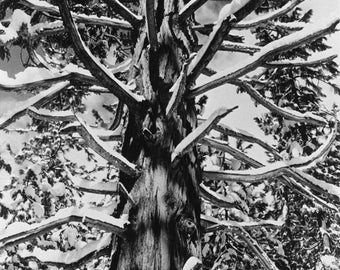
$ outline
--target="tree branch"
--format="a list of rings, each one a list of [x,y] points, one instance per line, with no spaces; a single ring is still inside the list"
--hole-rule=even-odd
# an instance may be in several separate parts
[[[15,121],[26,113],[27,108],[31,107],[35,107],[37,108],[41,107],[46,104],[52,100],[62,91],[70,85],[69,81],[64,81],[66,82],[61,82],[54,85],[47,90],[43,91],[39,94],[18,105],[14,110],[7,113],[0,118],[0,129],[6,128],[9,125]]]
[[[288,161],[279,161],[261,168],[254,169],[250,170],[242,170],[236,171],[230,170],[222,171],[210,170],[206,170],[203,172],[203,176],[209,179],[214,180],[220,180],[230,182],[236,182],[255,183],[259,182],[284,175],[291,174],[286,170],[292,167],[294,168],[311,166],[320,161],[325,157],[336,138],[336,128],[334,128],[331,133],[328,137],[327,142],[311,155],[292,159]]]
[[[97,78],[108,90],[116,96],[123,102],[128,105],[129,109],[134,109],[138,107],[143,98],[131,92],[126,85],[125,85],[113,76],[92,54],[83,42],[75,25],[68,7],[67,0],[62,0],[57,3],[59,3],[60,13],[62,17],[65,27],[70,34],[73,43],[73,47],[77,55],[82,61],[89,70],[93,76]]]
[[[109,128],[111,130],[116,130],[120,125],[124,111],[124,104],[120,101],[119,100],[115,115],[114,119],[112,123]]]
[[[331,61],[337,57],[337,55],[333,55],[335,54],[324,57],[323,55],[315,59],[309,61],[305,61],[291,60],[281,61],[267,62],[263,64],[264,67],[271,68],[284,68],[288,67],[289,68],[294,67],[309,66],[307,67],[320,65],[328,62]]]
[[[155,10],[154,3],[155,5],[155,0],[145,0],[145,10],[147,26],[147,31],[150,47],[151,51],[156,52],[158,48],[158,44],[157,31],[155,14]]]
[[[254,70],[259,66],[266,62],[279,53],[290,50],[331,33],[335,31],[337,25],[340,21],[340,19],[337,18],[325,23],[312,24],[303,30],[294,33],[272,42],[262,48],[260,52],[255,54],[255,56],[248,58],[244,61],[233,66],[230,69],[219,72],[210,78],[208,82],[191,90],[189,93],[188,97],[191,98],[204,93],[212,89],[227,83],[232,80],[240,77]]]
[[[230,42],[226,42],[224,41],[219,48],[220,51],[226,51],[237,52],[246,53],[252,55],[255,53],[260,51],[261,49],[261,47],[257,46],[246,45],[242,44],[237,44]]]
[[[209,137],[203,137],[200,142],[205,145],[212,147],[216,149],[227,153],[231,155],[237,159],[255,168],[258,168],[263,166],[264,165],[256,160],[255,160],[239,150],[234,148],[229,145],[229,143],[224,141]]]
[[[199,75],[202,71],[208,64],[211,60],[219,48],[223,41],[225,36],[229,34],[230,30],[232,29],[232,25],[241,20],[248,15],[259,6],[260,6],[263,0],[243,0],[237,3],[231,2],[230,4],[226,4],[221,10],[220,12],[218,21],[212,32],[209,36],[208,40],[199,51],[195,59],[189,67],[189,71],[188,80],[189,85],[194,82]]]
[[[140,173],[135,164],[132,163],[119,153],[110,149],[104,142],[100,141],[97,135],[93,133],[90,127],[87,126],[84,121],[77,117],[78,120],[81,125],[78,131],[85,141],[87,145],[99,155],[119,169],[125,173],[133,177],[137,177]]]
[[[120,1],[116,0],[104,0],[104,1],[107,5],[109,7],[115,12],[122,16],[125,20],[129,22],[134,28],[138,28],[142,20],[142,17],[133,13],[133,12],[121,3]]]
[[[170,118],[171,116],[176,110],[180,102],[181,101],[186,89],[186,84],[188,69],[190,63],[195,56],[197,54],[191,54],[184,64],[183,64],[181,72],[178,78],[172,87],[170,88],[169,93],[173,93],[166,108],[166,114],[167,118]]]
[[[319,116],[312,114],[311,112],[301,113],[297,111],[283,108],[279,107],[262,96],[252,86],[246,82],[241,80],[230,80],[229,83],[240,87],[244,90],[255,100],[266,108],[272,112],[282,116],[286,119],[294,121],[300,123],[305,123],[318,126],[325,126],[328,124],[326,120]]]
[[[72,15],[77,23],[83,23],[88,24],[108,26],[123,29],[131,29],[131,24],[126,21],[117,19],[110,18],[103,16],[99,17],[95,16],[89,16],[72,12]],[[59,12],[58,7],[55,6],[45,1],[20,0],[20,4],[21,4],[30,8],[41,12],[45,12],[55,16],[59,17],[62,12]]]
[[[79,209],[74,207],[70,207],[58,211],[56,215],[36,224],[13,223],[8,226],[0,237],[0,250],[4,249],[29,240],[52,230],[53,229],[70,222],[81,222],[106,231],[115,233],[120,236],[122,235],[128,222],[125,218],[118,219],[97,211],[85,208]]]
[[[179,12],[178,17],[179,21],[182,22],[186,21],[192,14],[204,4],[209,0],[192,0],[186,4],[185,5]]]
[[[41,263],[66,269],[75,269],[89,261],[95,258],[106,255],[110,255],[110,247],[112,236],[110,233],[105,233],[101,239],[93,241],[87,244],[82,248],[66,252],[62,252],[59,250],[54,250],[50,249],[46,250],[43,250],[37,247],[34,247],[33,251],[26,250],[19,252],[19,256],[27,261],[31,261],[32,260]]]
[[[235,25],[234,24],[234,28],[241,29],[256,27],[263,23],[264,23],[270,20],[273,20],[287,13],[292,10],[298,5],[304,1],[305,0],[292,0],[294,1],[290,1],[282,7],[258,18],[251,20],[239,23]]]
[[[217,110],[204,122],[184,138],[176,147],[173,152],[171,157],[172,161],[182,156],[191,149],[191,147],[208,133],[209,133],[212,128],[224,117],[228,114],[234,110],[239,107],[237,106],[233,107],[235,108],[229,109],[225,108],[221,108]]]
[[[233,200],[234,199],[229,199],[226,197],[218,193],[211,190],[203,184],[200,184],[200,196],[204,199],[217,206],[223,208],[237,208],[238,204],[237,201]]]
[[[193,256],[189,258],[186,262],[183,267],[183,270],[197,270],[201,269],[202,263],[202,261],[197,258]]]

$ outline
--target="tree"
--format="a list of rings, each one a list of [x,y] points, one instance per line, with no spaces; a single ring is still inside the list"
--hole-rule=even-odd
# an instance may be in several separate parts
[[[293,84],[297,65],[302,70],[298,75],[305,78],[330,79],[322,71],[337,73],[333,54],[310,60],[304,51],[310,48],[324,49],[322,38],[335,31],[340,19],[331,19],[325,23],[308,25],[308,12],[296,23],[291,23],[300,1],[226,1],[216,22],[211,25],[198,25],[193,14],[205,1],[126,1],[109,0],[101,1],[4,1],[0,4],[1,15],[6,18],[1,25],[2,58],[11,56],[7,46],[15,44],[27,49],[28,63],[49,72],[42,80],[22,84],[0,86],[3,91],[18,92],[28,91],[34,95],[0,119],[0,127],[10,132],[34,133],[17,154],[10,145],[2,152],[0,165],[13,177],[3,192],[13,200],[12,205],[2,204],[2,216],[10,223],[0,238],[1,248],[6,250],[5,267],[37,268],[46,265],[68,268],[78,268],[84,263],[95,269],[110,265],[110,269],[197,269],[203,263],[215,269],[233,266],[236,257],[237,268],[263,267],[267,269],[279,269],[283,259],[282,242],[288,236],[276,234],[282,227],[287,228],[289,197],[285,192],[295,191],[319,204],[337,212],[339,208],[330,200],[339,199],[339,186],[306,173],[306,169],[323,161],[336,140],[337,120],[332,113],[318,110],[319,101],[311,91],[319,88],[314,83],[291,96],[285,93],[287,81]],[[218,123],[238,108],[218,108],[208,119],[197,119],[206,98],[195,103],[195,97],[226,83],[238,86],[273,113],[266,120],[257,119],[270,134],[285,129],[297,131],[291,138],[299,138],[303,126],[307,135],[315,131],[324,142],[314,143],[309,151],[299,151],[301,145],[292,139],[288,148],[283,144],[285,132],[278,136],[278,149],[248,133]],[[252,55],[222,71],[216,72],[207,66],[219,49],[247,53]],[[265,165],[247,155],[243,141],[259,144],[270,154],[273,164]],[[274,30],[258,32],[259,46],[242,44],[243,38],[230,31],[237,29],[260,29],[263,27]],[[85,99],[95,99],[95,94],[105,95],[104,105],[92,111],[96,126],[83,119],[90,108]],[[80,166],[77,161],[68,158],[73,149],[80,150],[94,166]],[[8,126],[26,114],[33,119],[26,129],[9,130]],[[89,205],[85,193],[104,194],[104,198]],[[198,43],[197,32],[209,35],[202,47]],[[230,136],[239,139],[237,148],[226,142]],[[202,166],[213,159],[224,168]],[[242,20],[254,11],[262,13],[250,21]],[[214,138],[208,135],[212,128],[221,133],[221,138]],[[196,85],[196,80],[202,74],[210,77],[200,85]],[[291,156],[282,161],[282,149],[289,149]],[[215,149],[235,157],[230,163],[224,155],[210,149]],[[277,254],[264,252],[275,243]],[[103,109],[111,114],[112,122],[105,120]],[[300,108],[293,105],[294,98],[301,102]],[[288,119],[299,124],[284,126]],[[266,90],[272,93],[272,100],[263,94]],[[307,146],[309,136],[305,135],[303,147]],[[19,226],[18,220],[29,224]],[[303,99],[306,92],[309,97],[307,101]],[[322,69],[314,72],[315,65]],[[114,104],[113,96],[119,100]],[[252,260],[254,254],[258,260]]]

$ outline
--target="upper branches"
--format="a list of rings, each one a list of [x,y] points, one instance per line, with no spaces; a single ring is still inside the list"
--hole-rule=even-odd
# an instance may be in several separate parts
[[[115,95],[131,109],[134,109],[140,105],[138,104],[142,101],[142,97],[132,93],[130,89],[111,74],[109,70],[104,67],[92,54],[83,42],[78,31],[68,7],[67,0],[59,1],[60,14],[61,14],[65,27],[70,34],[75,52],[89,70],[93,76],[97,78],[109,91]]]
[[[297,47],[322,37],[335,31],[336,27],[340,21],[337,17],[326,23],[320,23],[316,25],[309,25],[302,30],[272,42],[262,48],[260,52],[256,53],[253,57],[247,58],[246,60],[235,65],[226,70],[219,72],[213,76],[204,84],[193,89],[188,96],[193,97],[215,88],[247,74],[271,59],[276,55],[282,52],[293,49]]]

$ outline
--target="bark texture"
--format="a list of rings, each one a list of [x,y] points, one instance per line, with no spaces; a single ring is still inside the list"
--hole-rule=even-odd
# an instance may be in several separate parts
[[[168,92],[178,78],[184,62],[188,59],[192,50],[197,44],[197,39],[191,32],[189,25],[190,21],[182,22],[182,28],[179,27],[178,12],[184,5],[183,1],[173,0],[155,1],[154,19],[157,35],[158,47],[150,46],[148,31],[154,25],[141,25],[134,51],[133,65],[130,70],[130,79],[135,81],[138,91],[142,92],[146,100],[138,113],[129,113],[129,119],[126,129],[123,147],[123,154],[132,162],[136,163],[141,169],[142,175],[136,179],[121,174],[121,180],[130,192],[136,202],[135,207],[122,207],[121,211],[129,213],[131,224],[123,240],[119,240],[116,251],[112,260],[111,269],[181,269],[188,258],[192,256],[201,257],[200,250],[200,233],[195,224],[199,224],[200,209],[199,190],[199,182],[201,171],[197,158],[197,154],[194,149],[175,162],[171,162],[171,154],[176,145],[197,126],[195,106],[194,100],[182,101],[171,116],[166,117],[166,109],[172,93]],[[144,0],[140,2],[140,13],[143,17],[153,15],[150,11],[146,12],[147,5]],[[151,17],[145,22],[154,21]],[[153,32],[152,37],[154,43],[155,37]]]

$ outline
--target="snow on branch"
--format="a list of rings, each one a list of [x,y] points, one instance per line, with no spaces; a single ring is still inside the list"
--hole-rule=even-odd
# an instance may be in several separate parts
[[[2,233],[0,237],[0,250],[10,247],[37,237],[69,222],[80,222],[108,232],[112,232],[120,236],[122,235],[129,222],[127,220],[125,216],[121,218],[115,218],[109,215],[105,215],[103,212],[99,212],[88,208],[82,208],[70,207],[58,211],[55,216],[49,218],[39,223],[33,224],[29,224],[21,222],[16,222],[9,225]]]
[[[285,216],[280,217],[278,220],[263,220],[255,221],[241,222],[228,220],[224,220],[222,221],[213,217],[204,215],[201,215],[200,217],[205,229],[203,230],[206,232],[211,232],[226,229],[237,230],[241,228],[245,228],[249,229],[256,228],[261,228],[262,226],[269,227],[280,227],[284,225],[285,220]]]
[[[176,110],[180,102],[181,101],[186,89],[186,82],[189,64],[196,55],[197,54],[191,54],[187,60],[183,64],[181,72],[178,78],[174,84],[170,89],[169,92],[173,94],[172,95],[166,108],[166,114],[167,118],[171,118],[170,117]]]
[[[37,95],[31,98],[24,102],[19,103],[14,110],[11,111],[7,113],[0,118],[0,129],[6,128],[9,125],[25,114],[27,109],[31,107],[35,107],[37,108],[41,107],[49,102],[53,99],[62,91],[70,85],[69,81],[64,81],[66,82],[61,82],[54,85],[47,90],[43,91]]]
[[[32,118],[48,122],[55,121],[60,121],[65,122],[63,121],[70,122],[77,121],[76,117],[72,111],[52,111],[44,109],[37,109],[33,107],[29,107],[28,109],[27,107],[26,113]]]
[[[307,61],[291,60],[275,61],[271,62],[267,62],[262,65],[269,68],[282,68],[289,67],[314,66],[323,64],[333,60],[338,56],[334,54],[333,54],[326,56],[324,56],[324,54],[315,59]]]
[[[287,13],[292,10],[298,5],[304,1],[305,0],[294,0],[292,1],[288,1],[288,3],[283,6],[282,7],[264,15],[258,18],[251,20],[239,23],[234,25],[234,28],[241,29],[255,27],[270,20],[276,19],[277,18]]]
[[[130,29],[132,28],[130,23],[126,21],[118,19],[108,17],[104,16],[98,17],[99,16],[79,14],[72,12],[72,15],[77,23],[81,23],[99,25],[114,27],[122,29]],[[59,17],[60,13],[57,7],[45,1],[37,0],[20,0],[19,3],[34,10],[47,13]]]
[[[218,193],[211,190],[203,184],[200,184],[200,196],[204,199],[215,205],[219,207],[226,208],[236,208],[238,205],[237,201],[228,198]]]
[[[151,51],[157,51],[158,47],[157,29],[156,22],[155,9],[154,4],[155,6],[155,1],[153,0],[145,0],[145,10],[147,26],[147,30],[148,38],[150,46]]]
[[[173,162],[176,158],[177,158],[182,156],[191,149],[191,147],[195,144],[208,133],[209,133],[214,126],[224,117],[228,114],[234,110],[239,107],[237,106],[236,106],[231,109],[226,108],[222,108],[218,109],[204,122],[189,134],[177,145],[173,152],[171,158]]]
[[[340,19],[336,18],[325,23],[311,24],[302,30],[294,33],[272,42],[262,48],[260,52],[256,53],[253,57],[246,58],[243,62],[240,62],[226,70],[219,72],[213,76],[204,84],[195,88],[190,91],[188,97],[191,98],[204,93],[212,89],[222,85],[247,74],[271,59],[274,56],[282,52],[293,49],[322,37],[335,31]]]
[[[202,263],[203,262],[196,257],[193,256],[189,258],[186,262],[183,267],[183,270],[197,270],[201,269]]]
[[[237,159],[255,168],[258,168],[264,166],[261,163],[248,156],[244,153],[239,150],[234,148],[230,146],[228,142],[221,140],[209,137],[205,137],[201,139],[200,143],[212,147],[216,149],[227,153],[231,155]]]
[[[296,168],[300,167],[306,168],[312,166],[316,163],[322,161],[326,156],[336,137],[336,129],[335,127],[328,136],[326,143],[319,147],[319,149],[309,156],[305,156],[292,159],[288,161],[279,161],[268,165],[264,167],[248,170],[240,170],[236,171],[232,170],[221,171],[213,170],[206,170],[203,172],[203,176],[209,179],[216,180],[228,181],[233,182],[237,181],[238,182],[255,183],[270,179],[274,177],[278,177],[284,175],[290,175],[289,170],[290,167]]]
[[[293,110],[280,107],[271,102],[264,97],[254,88],[248,83],[244,81],[240,80],[232,80],[227,83],[233,84],[240,87],[248,93],[251,97],[270,111],[282,116],[286,119],[301,123],[305,123],[318,126],[326,126],[327,122],[325,119],[310,112],[303,113]]]
[[[258,144],[266,150],[273,154],[275,158],[280,159],[281,159],[281,157],[277,151],[268,143],[258,138],[254,135],[246,131],[228,126],[224,124],[220,123],[214,127],[215,130],[225,135],[230,136],[241,139],[242,140]]]
[[[109,7],[115,12],[122,16],[126,21],[130,22],[132,26],[137,27],[138,27],[142,20],[142,17],[133,13],[133,12],[119,1],[117,0],[104,0],[104,1],[107,5]]]
[[[199,50],[197,55],[194,60],[189,67],[189,72],[188,79],[189,83],[194,82],[201,72],[209,63],[219,48],[223,41],[225,36],[228,35],[232,27],[232,25],[241,20],[253,11],[257,7],[264,1],[260,0],[241,0],[237,1],[233,1],[230,3],[225,5],[220,11],[218,20],[212,31],[209,35],[208,40],[204,43],[203,47]]]
[[[185,5],[179,12],[178,16],[180,21],[183,22],[187,20],[192,14],[204,4],[209,0],[192,0],[186,4]]]
[[[78,131],[89,147],[99,155],[119,169],[125,173],[131,176],[136,176],[139,174],[139,170],[137,169],[135,164],[132,163],[119,153],[115,151],[110,149],[110,147],[103,142],[99,138],[93,131],[90,127],[86,125],[84,121],[78,117],[77,118],[81,126]]]
[[[246,53],[252,55],[255,53],[260,51],[261,49],[261,47],[253,45],[247,45],[235,43],[229,42],[224,41],[220,46],[219,49],[221,51],[226,51],[237,52]]]
[[[32,260],[41,263],[53,266],[66,268],[69,269],[75,269],[89,261],[93,259],[101,256],[110,254],[110,245],[112,237],[111,233],[105,233],[101,239],[93,241],[87,244],[82,248],[73,250],[71,251],[63,252],[59,250],[47,249],[49,250],[43,250],[37,247],[34,247],[33,251],[24,250],[18,253],[19,256],[24,259],[30,261]]]
[[[82,40],[69,10],[67,0],[62,0],[57,3],[59,3],[60,13],[62,17],[65,27],[68,31],[72,40],[73,47],[77,55],[82,61],[89,70],[94,77],[98,79],[102,84],[105,87],[113,94],[123,102],[128,105],[129,109],[136,108],[143,99],[142,97],[135,94],[131,92],[131,91],[127,86],[117,79],[112,74],[108,69],[99,62],[97,58],[93,56]]]
[[[47,78],[45,79],[21,84],[11,85],[0,84],[0,89],[1,91],[10,92],[16,92],[27,91],[31,89],[34,89],[46,87],[52,86],[51,85],[59,82],[68,80],[71,81],[73,80],[86,83],[100,85],[100,84],[94,77],[84,74],[76,72],[70,72],[72,73],[60,74],[59,74],[55,76],[51,76],[51,78]]]

